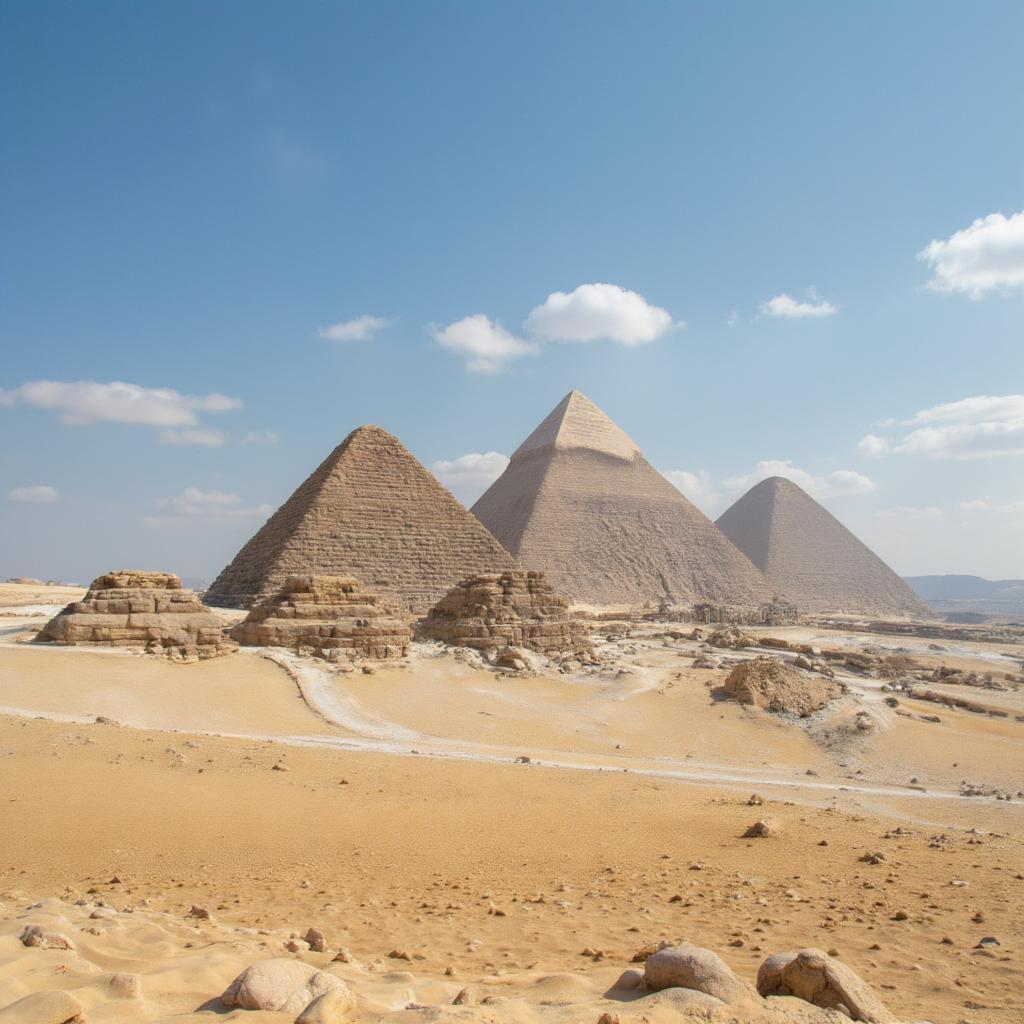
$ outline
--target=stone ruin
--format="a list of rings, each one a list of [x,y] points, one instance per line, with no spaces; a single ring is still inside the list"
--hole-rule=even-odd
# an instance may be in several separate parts
[[[776,626],[795,624],[799,622],[799,613],[796,606],[787,602],[776,600],[753,608],[743,608],[727,605],[704,603],[694,605],[689,613],[691,621],[709,625],[726,624]]]
[[[739,703],[757,706],[771,712],[807,717],[822,708],[845,692],[843,685],[831,679],[811,674],[785,664],[778,658],[763,656],[738,664],[728,675],[724,684],[725,695]]]
[[[423,637],[499,655],[504,649],[522,647],[550,657],[591,660],[594,656],[588,630],[581,620],[569,615],[569,600],[555,593],[542,571],[512,571],[499,574],[483,574],[470,577],[450,590],[419,625],[418,631]]]
[[[408,654],[411,634],[407,616],[398,601],[364,591],[359,580],[353,576],[290,575],[278,592],[252,609],[245,620],[231,630],[232,637],[245,646],[283,647],[332,661],[362,658],[381,660],[403,657]]]
[[[183,588],[179,577],[171,573],[116,570],[94,579],[83,600],[69,604],[43,628],[35,639],[59,644],[142,648],[147,652],[185,661],[215,657],[236,651],[238,645],[225,635],[222,620],[203,604],[191,590]]]

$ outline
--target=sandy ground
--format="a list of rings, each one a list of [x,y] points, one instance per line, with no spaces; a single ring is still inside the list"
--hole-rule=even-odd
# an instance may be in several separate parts
[[[802,725],[715,699],[721,673],[691,669],[695,644],[658,638],[621,641],[612,665],[598,672],[523,678],[476,669],[431,645],[418,645],[408,667],[342,674],[292,656],[273,661],[252,652],[184,667],[148,657],[17,644],[34,623],[13,617],[0,645],[0,1007],[32,992],[61,987],[77,994],[89,1021],[292,1020],[294,1016],[225,1010],[215,998],[242,968],[263,957],[297,955],[349,981],[364,1020],[594,1021],[609,1009],[626,1021],[681,1019],[666,998],[610,989],[636,950],[653,941],[682,939],[714,949],[747,980],[768,953],[812,945],[832,951],[867,979],[901,1019],[1002,1024],[1024,1020],[1024,802],[960,796],[963,780],[1015,792],[1024,785],[1024,723],[921,705],[938,723],[905,717],[886,707],[875,680],[848,680],[852,693],[829,714]],[[68,934],[78,953],[24,948],[16,936],[35,922]],[[284,943],[312,926],[323,930],[331,952],[289,954]],[[140,976],[141,998],[113,999],[110,975],[118,970]],[[853,738],[841,727],[860,708],[873,714],[877,729]],[[746,826],[768,815],[779,829],[768,839],[743,839]],[[995,649],[957,653],[971,664],[990,664]],[[474,992],[476,1007],[449,1005],[464,986]],[[187,917],[193,904],[210,911],[210,920]],[[340,946],[352,952],[349,964],[330,959]],[[999,696],[1024,713],[1020,692]],[[1000,945],[976,950],[984,935]],[[765,805],[746,804],[756,790]]]

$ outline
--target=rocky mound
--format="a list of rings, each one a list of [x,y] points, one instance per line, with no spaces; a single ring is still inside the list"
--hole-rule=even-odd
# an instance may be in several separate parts
[[[811,675],[785,665],[779,658],[759,657],[753,660],[741,663],[734,668],[726,679],[724,687],[729,697],[739,703],[755,705],[769,711],[805,717],[821,709],[844,692],[843,686],[830,679]]]
[[[411,635],[407,617],[398,602],[364,591],[359,580],[351,576],[298,575],[288,577],[280,591],[251,610],[246,619],[230,632],[239,643],[248,646],[284,647],[330,660],[354,658],[386,659],[404,657],[408,652]]]
[[[83,600],[69,604],[43,628],[35,639],[66,645],[88,645],[144,648],[148,653],[160,654],[179,660],[205,659],[233,652],[239,645],[225,635],[222,620],[203,604],[191,590],[183,588],[179,577],[171,573],[116,570],[94,579]]]
[[[455,645],[474,648],[486,652],[498,652],[507,647],[524,647],[550,657],[567,656],[589,659],[594,654],[584,622],[569,615],[567,599],[555,593],[542,572],[513,571],[500,574],[483,574],[470,577],[451,589],[434,607],[419,627],[422,636]]]

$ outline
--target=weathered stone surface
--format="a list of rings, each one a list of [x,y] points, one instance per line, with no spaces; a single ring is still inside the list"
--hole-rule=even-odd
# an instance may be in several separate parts
[[[582,621],[569,615],[567,599],[555,593],[542,572],[513,571],[500,574],[477,575],[463,581],[447,593],[420,624],[417,630],[425,637],[487,652],[504,652],[508,649],[525,647],[548,656],[569,656],[588,660],[594,656],[588,630]],[[517,659],[514,651],[508,651],[509,663]]]
[[[908,585],[845,527],[794,482],[774,476],[757,484],[721,515],[716,524],[786,598],[796,603],[802,611],[891,614],[930,618],[934,615]]]
[[[807,674],[787,666],[779,658],[760,657],[737,665],[726,678],[724,687],[728,696],[740,703],[754,705],[773,712],[793,714],[805,717],[821,709],[844,692],[842,685],[828,678]]]
[[[352,992],[344,983],[340,981],[340,987],[328,991],[312,1000],[296,1019],[294,1024],[342,1024],[352,1019],[356,1008],[356,999]]]
[[[82,1007],[76,998],[65,990],[32,993],[0,1009],[0,1024],[77,1024],[84,1021]]]
[[[365,592],[357,578],[343,576],[306,575],[289,577],[279,592],[252,609],[246,619],[231,630],[231,635],[242,645],[284,647],[332,660],[352,658],[388,659],[407,655],[411,636],[408,618],[399,602]]]
[[[41,948],[74,951],[76,948],[72,940],[62,933],[58,932],[45,931],[40,926],[30,925],[24,928],[18,937],[24,946]]]
[[[298,1015],[315,999],[330,990],[347,988],[341,980],[299,960],[276,958],[251,964],[231,984],[221,997],[221,1001],[225,1006],[251,1010],[267,1010]]]
[[[687,945],[665,947],[646,958],[644,975],[647,987],[653,991],[676,987],[702,992],[728,1003],[736,1003],[756,997],[756,992],[750,984],[738,978],[724,962],[712,951],[699,947]]]
[[[577,602],[602,605],[685,604],[705,600],[755,606],[773,600],[775,590],[743,554],[644,457],[638,446],[589,399],[573,390],[513,454],[506,470],[473,506],[473,512],[525,568],[545,571],[555,589]]]
[[[246,544],[210,587],[205,599],[214,606],[249,607],[277,592],[291,574],[323,574],[355,576],[371,591],[402,599],[413,611],[424,612],[454,584],[472,573],[514,569],[514,560],[488,532],[395,437],[377,426],[363,426],[352,432]]]
[[[193,592],[182,587],[179,577],[170,573],[115,570],[94,580],[83,600],[68,605],[43,628],[36,639],[60,644],[135,647],[181,660],[203,659],[231,653],[237,649],[237,644],[225,635],[221,619],[205,606]]]
[[[791,995],[823,1008],[833,1009],[843,1006],[854,1020],[877,1024],[895,1024],[895,1018],[871,988],[849,967],[820,950],[809,948],[793,953],[783,953],[770,956],[762,963],[757,975],[757,990],[762,996]]]

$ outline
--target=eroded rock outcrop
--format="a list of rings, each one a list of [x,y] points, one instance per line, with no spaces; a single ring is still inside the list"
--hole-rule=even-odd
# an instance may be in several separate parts
[[[43,628],[36,639],[67,645],[134,647],[180,660],[203,659],[231,653],[237,649],[237,644],[225,635],[221,619],[203,604],[192,591],[182,586],[180,578],[173,573],[116,570],[94,579],[83,600],[69,604]]]
[[[411,634],[406,614],[398,602],[365,591],[359,580],[350,576],[296,575],[287,578],[281,590],[252,609],[244,621],[232,629],[231,634],[239,643],[248,646],[282,647],[332,660],[355,658],[386,659],[404,657],[408,652]]]
[[[588,629],[582,621],[569,614],[569,600],[555,593],[542,572],[511,571],[499,574],[483,574],[470,577],[451,589],[433,608],[417,629],[423,637],[487,652],[500,652],[507,648],[526,648],[550,657],[593,658]]]
[[[231,984],[220,998],[225,1006],[239,1009],[272,1011],[297,1015],[301,1014],[318,998],[331,991],[350,992],[342,980],[301,961],[282,958],[276,958],[255,963],[244,970]]]
[[[736,666],[725,680],[724,689],[730,698],[740,703],[754,705],[773,712],[798,715],[805,717],[821,709],[844,692],[843,687],[831,679],[810,675],[786,665],[779,659],[771,657],[759,657]]]

